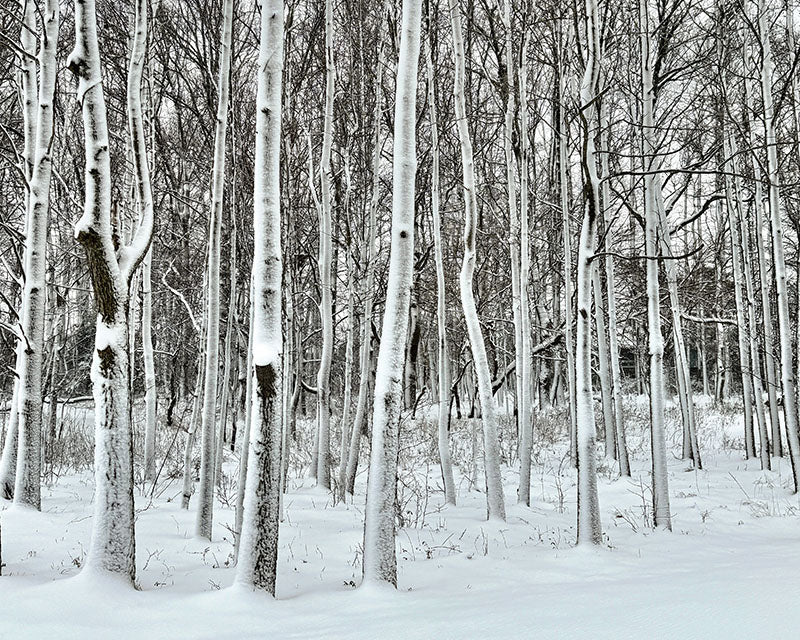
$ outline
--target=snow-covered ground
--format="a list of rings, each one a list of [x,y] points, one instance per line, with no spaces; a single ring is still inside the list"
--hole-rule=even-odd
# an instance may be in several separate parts
[[[789,460],[775,461],[775,472],[760,472],[758,460],[743,461],[740,450],[730,450],[740,440],[740,417],[701,404],[699,423],[706,469],[696,473],[675,456],[670,462],[670,490],[674,532],[655,532],[647,526],[649,505],[647,445],[641,399],[631,399],[630,441],[634,456],[634,478],[620,479],[613,467],[601,459],[600,496],[605,543],[602,548],[575,548],[575,474],[564,456],[565,443],[536,443],[531,508],[516,505],[516,471],[504,468],[508,521],[504,524],[485,522],[485,496],[469,487],[469,427],[462,422],[455,439],[455,461],[463,463],[457,507],[443,507],[437,466],[418,462],[416,474],[404,469],[399,494],[407,524],[398,534],[399,590],[359,589],[365,474],[361,474],[354,503],[334,505],[331,497],[298,477],[292,478],[281,535],[277,600],[231,587],[235,569],[231,566],[233,510],[217,501],[213,543],[193,538],[195,513],[180,510],[179,481],[155,500],[137,494],[137,557],[139,590],[79,572],[89,544],[93,479],[87,472],[65,476],[43,490],[43,513],[21,511],[2,503],[2,551],[5,568],[0,583],[0,639],[11,638],[471,638],[792,638],[800,627],[800,506],[790,491]],[[419,430],[407,428],[407,448],[430,449]],[[674,417],[671,441],[677,446]]]

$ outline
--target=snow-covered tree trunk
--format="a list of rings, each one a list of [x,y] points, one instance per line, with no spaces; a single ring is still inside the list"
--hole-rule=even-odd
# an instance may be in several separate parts
[[[580,113],[584,122],[582,167],[584,182],[584,213],[578,247],[577,270],[577,333],[575,358],[576,372],[576,429],[578,484],[577,543],[602,544],[602,533],[600,519],[595,452],[596,432],[592,388],[592,372],[591,368],[592,348],[591,314],[592,310],[592,275],[595,239],[600,202],[599,181],[595,148],[596,104],[601,58],[600,36],[601,28],[597,0],[585,0],[586,15],[585,30],[586,46],[585,67],[580,89]]]
[[[486,482],[488,519],[505,520],[505,508],[501,475],[499,445],[497,433],[497,412],[493,396],[491,375],[482,332],[480,325],[472,287],[476,256],[477,225],[478,221],[476,182],[472,147],[467,121],[465,97],[465,60],[459,0],[449,0],[449,6],[453,38],[455,69],[454,91],[456,120],[461,149],[465,211],[464,240],[464,255],[459,280],[462,305],[473,358],[473,366],[476,375],[483,427],[484,445],[484,470]]]
[[[224,355],[223,376],[220,403],[220,413],[215,454],[215,483],[218,487],[222,486],[223,479],[222,468],[226,431],[228,420],[231,392],[231,383],[234,354],[235,331],[238,326],[236,276],[237,278],[237,235],[235,210],[231,207],[229,242],[230,246],[229,271],[229,285],[228,312],[224,348]]]
[[[211,207],[209,227],[209,238],[207,304],[207,323],[204,384],[201,431],[201,454],[200,477],[198,488],[198,508],[196,524],[196,536],[211,540],[212,532],[215,464],[215,446],[218,368],[219,360],[219,324],[220,308],[219,289],[221,241],[221,226],[225,176],[225,155],[229,94],[229,81],[233,11],[233,0],[225,0],[223,11],[223,25],[221,37],[221,51],[217,82],[217,93],[218,97],[211,193]]]
[[[2,454],[0,458],[0,498],[8,500],[13,499],[16,471],[16,465],[18,446],[18,412],[16,408],[18,403],[19,385],[19,379],[15,376],[12,392],[11,401],[9,408]],[[19,350],[23,344],[18,341],[17,352],[17,362],[20,358]]]
[[[758,29],[762,54],[760,74],[764,117],[764,126],[768,175],[770,220],[772,235],[773,257],[773,269],[776,286],[780,351],[780,368],[784,410],[785,428],[792,468],[795,493],[800,489],[800,440],[798,436],[798,404],[795,385],[791,327],[784,249],[783,227],[781,218],[779,166],[773,107],[772,86],[773,64],[765,0],[759,0]]]
[[[145,372],[145,417],[144,470],[144,478],[146,482],[153,482],[156,477],[155,444],[156,444],[157,394],[152,335],[152,289],[151,282],[152,260],[152,246],[144,258],[142,266],[142,334],[143,357]]]
[[[95,407],[95,511],[91,544],[86,563],[87,568],[105,571],[135,580],[135,564],[131,412],[129,389],[128,343],[128,302],[132,275],[149,248],[153,229],[153,209],[145,206],[148,201],[149,176],[140,104],[142,71],[146,47],[147,5],[146,0],[137,0],[135,33],[128,81],[129,107],[137,197],[140,204],[141,220],[130,244],[116,251],[111,224],[111,176],[107,122],[97,35],[95,0],[78,0],[75,4],[76,45],[68,60],[68,66],[78,79],[78,99],[82,106],[85,148],[85,206],[83,215],[75,226],[75,235],[86,251],[98,315],[91,374]]]
[[[563,45],[559,42],[558,81],[558,116],[556,124],[558,135],[559,202],[561,207],[562,227],[562,236],[564,252],[564,269],[565,327],[564,331],[567,372],[570,425],[570,454],[573,464],[577,464],[577,445],[576,430],[577,410],[575,348],[573,329],[575,321],[572,304],[573,297],[572,270],[572,236],[569,207],[568,152],[568,134],[566,128],[566,91],[565,68],[563,61]]]
[[[326,0],[325,7],[326,74],[325,103],[322,152],[320,165],[321,195],[319,249],[320,288],[321,292],[320,309],[322,332],[322,347],[317,378],[317,429],[318,449],[316,469],[316,484],[328,490],[331,486],[330,467],[330,374],[333,351],[334,330],[333,325],[331,268],[332,236],[331,153],[333,137],[333,121],[335,78],[335,70],[333,58],[333,9],[332,0]]]
[[[281,109],[281,90],[283,65],[284,11],[283,0],[262,0],[258,74],[254,186],[254,250],[252,280],[252,370],[247,374],[253,377],[253,401],[248,448],[247,473],[236,581],[275,594],[280,510],[281,443],[283,417],[281,364],[282,346],[281,297],[282,273],[280,187]]]
[[[243,517],[250,446],[250,437],[252,420],[253,396],[253,377],[251,373],[253,369],[253,325],[254,311],[252,303],[249,304],[249,326],[245,374],[246,378],[244,406],[245,413],[240,442],[240,456],[237,480],[237,493],[235,509],[235,530],[234,557],[238,561],[243,521]],[[251,301],[253,294],[252,279],[251,277],[250,296]]]
[[[55,0],[47,0],[42,17],[44,29],[39,35],[39,87],[26,87],[24,92],[30,91],[35,101],[35,125],[32,150],[33,164],[29,184],[30,191],[26,214],[26,236],[24,262],[25,276],[20,317],[22,347],[17,349],[19,384],[16,404],[18,441],[14,495],[15,504],[28,506],[37,509],[41,508],[41,488],[42,374],[45,344],[44,325],[46,289],[45,278],[50,185],[52,167],[53,107],[57,68],[56,54],[59,23],[59,3]],[[24,2],[23,31],[32,30],[22,36],[23,48],[30,48],[27,42],[36,32],[36,23],[32,1]]]
[[[665,389],[663,366],[664,343],[661,330],[658,249],[659,216],[657,208],[656,193],[659,186],[653,173],[644,176],[645,243],[650,367],[650,410],[651,430],[653,519],[656,527],[671,530],[671,516],[669,502],[667,458],[664,419]],[[645,171],[652,171],[660,166],[656,155],[654,107],[653,67],[648,9],[648,0],[640,0],[639,4],[641,59],[642,129]]]
[[[619,358],[619,349],[617,331],[616,288],[613,257],[609,253],[605,256],[606,288],[611,385],[614,407],[616,458],[618,462],[621,475],[630,477],[630,467],[625,434],[625,422],[622,398],[623,393],[622,388]],[[601,108],[600,114],[601,122],[601,144],[606,152],[608,148],[607,109]],[[609,210],[611,199],[609,181],[604,179],[601,189],[603,208]],[[601,169],[604,177],[610,175],[608,153],[602,153],[601,158]]]
[[[600,261],[594,260],[592,266],[592,285],[594,300],[594,310],[595,326],[597,334],[598,370],[601,392],[601,406],[603,414],[603,421],[605,428],[605,455],[612,460],[616,458],[616,431],[610,371],[609,353],[603,299],[603,289],[599,267]]]
[[[403,404],[402,383],[414,258],[414,213],[416,160],[416,105],[417,71],[420,47],[421,15],[422,0],[403,0],[395,99],[391,247],[386,301],[375,382],[372,444],[366,502],[363,563],[363,583],[388,583],[397,587],[395,537],[396,489],[400,418]]]
[[[438,418],[437,443],[446,503],[456,505],[456,496],[450,450],[449,425],[450,421],[450,393],[451,379],[446,326],[447,316],[444,261],[441,225],[440,200],[440,153],[438,131],[436,81],[432,55],[432,39],[429,32],[428,48],[426,46],[426,63],[432,163],[431,174],[431,205],[436,272],[437,292],[437,332],[438,358],[437,362],[438,402]]]
[[[741,197],[741,188],[739,175],[733,178],[735,207],[731,221],[732,251],[741,250],[741,263],[744,276],[747,314],[747,323],[741,326],[745,328],[745,339],[749,352],[751,368],[749,372],[753,387],[753,401],[759,429],[761,467],[765,470],[771,470],[769,434],[764,399],[764,393],[761,372],[761,356],[757,336],[760,330],[756,316],[755,292],[751,254],[751,242],[749,224],[743,212],[747,210],[743,205]],[[733,238],[735,226],[741,241],[737,245]],[[725,157],[731,157],[730,152],[734,145],[730,144]]]
[[[521,416],[522,431],[521,456],[520,502],[530,506],[530,490],[531,458],[533,445],[534,393],[537,377],[533,371],[531,314],[528,291],[530,282],[531,263],[530,256],[530,227],[528,181],[528,142],[529,128],[528,124],[527,65],[527,38],[523,38],[521,61],[519,72],[520,114],[520,154],[522,167],[520,173],[520,317],[521,325],[522,369],[521,382],[524,401]],[[535,138],[535,131],[530,134]]]
[[[379,173],[383,137],[381,132],[383,84],[382,79],[383,69],[385,65],[385,43],[379,32],[379,38],[375,84],[374,141],[372,163],[372,190],[368,216],[365,244],[365,255],[366,271],[364,297],[364,308],[360,341],[359,367],[361,379],[348,452],[345,489],[348,494],[353,495],[360,450],[360,442],[368,410],[369,388],[372,355],[371,342],[374,299],[376,259],[377,211],[380,198],[380,178]],[[386,9],[388,3],[384,0],[381,8]],[[387,13],[382,10],[381,15]]]

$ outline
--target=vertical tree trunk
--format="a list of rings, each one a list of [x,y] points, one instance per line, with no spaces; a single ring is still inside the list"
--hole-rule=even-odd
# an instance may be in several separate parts
[[[429,36],[426,59],[427,82],[431,140],[432,167],[431,172],[431,209],[433,221],[433,233],[435,256],[437,290],[437,329],[438,359],[437,363],[438,381],[438,432],[437,443],[446,504],[456,505],[455,486],[450,451],[449,433],[450,413],[450,368],[446,327],[447,316],[444,263],[441,225],[440,202],[440,154],[438,132],[437,99],[432,51],[433,43],[429,23]]]
[[[132,275],[149,249],[153,230],[153,209],[147,205],[152,202],[141,110],[141,81],[146,49],[147,5],[146,0],[137,0],[134,41],[128,78],[128,107],[136,181],[136,190],[141,212],[141,221],[131,243],[116,253],[112,234],[111,213],[111,174],[105,101],[103,91],[94,0],[83,0],[75,5],[76,44],[67,64],[78,80],[78,100],[82,106],[86,163],[85,176],[86,184],[84,214],[75,226],[75,235],[86,251],[98,314],[91,375],[95,405],[95,510],[91,543],[86,566],[96,571],[105,571],[126,577],[132,582],[135,577],[135,559],[131,411],[129,391],[128,343],[128,303]]]
[[[395,515],[399,430],[402,407],[402,386],[403,356],[406,344],[414,257],[414,208],[416,161],[416,102],[417,72],[420,44],[421,0],[403,0],[402,21],[396,85],[391,242],[388,286],[375,381],[372,445],[365,515],[363,570],[364,583],[388,583],[397,587],[397,574],[395,550]]]
[[[483,427],[484,443],[484,468],[487,492],[487,518],[505,520],[505,509],[500,464],[500,457],[497,430],[497,413],[493,396],[490,370],[472,288],[476,257],[476,245],[478,216],[477,211],[477,197],[472,145],[468,131],[465,100],[465,59],[461,23],[461,14],[458,0],[450,0],[449,5],[453,37],[455,69],[454,93],[456,118],[461,150],[465,207],[464,254],[459,281],[462,305],[473,358],[473,366],[476,374]]]
[[[382,80],[383,68],[385,64],[385,46],[379,24],[378,37],[379,41],[376,67],[375,90],[374,141],[372,163],[372,191],[365,240],[366,248],[364,252],[366,265],[364,300],[364,309],[360,339],[359,367],[361,379],[355,415],[351,431],[351,438],[348,454],[345,491],[353,496],[360,449],[360,439],[365,427],[366,417],[368,409],[369,387],[368,381],[370,377],[372,356],[371,344],[375,281],[376,255],[377,213],[380,196],[380,178],[379,173],[382,143],[381,129],[383,84]],[[384,0],[381,15],[385,17],[387,4]]]
[[[600,37],[601,27],[597,0],[585,0],[586,20],[585,25],[586,48],[585,67],[580,90],[581,116],[584,122],[582,167],[584,182],[584,213],[578,248],[577,271],[577,335],[575,361],[576,367],[576,428],[578,483],[577,543],[602,544],[602,533],[600,520],[595,453],[596,432],[592,391],[591,353],[592,349],[591,315],[592,303],[592,263],[599,206],[599,181],[595,153],[596,101],[601,59]]]
[[[233,16],[233,0],[225,0],[223,11],[223,24],[221,36],[221,52],[217,82],[218,99],[212,175],[211,207],[209,229],[209,250],[206,349],[201,434],[201,454],[200,477],[198,488],[198,508],[196,524],[196,536],[210,540],[212,535],[215,464],[215,446],[218,368],[219,360],[219,322],[220,308],[219,291],[222,209],[224,196],[226,139],[229,95],[229,80],[231,53],[231,40]]]
[[[653,174],[645,175],[645,241],[648,312],[648,322],[650,365],[650,395],[653,502],[653,519],[656,527],[671,530],[671,518],[669,500],[667,458],[664,423],[665,388],[663,370],[663,357],[664,347],[661,329],[660,306],[659,266],[656,258],[659,247],[658,237],[659,221],[656,199],[656,191],[659,185]],[[642,102],[642,130],[645,170],[650,171],[659,167],[653,138],[655,134],[653,73],[648,0],[639,0],[640,22]]]
[[[145,482],[151,483],[155,481],[156,475],[155,447],[156,443],[157,411],[157,394],[152,335],[152,290],[151,281],[152,259],[152,247],[148,251],[143,261],[142,278],[142,335],[143,357],[145,373],[145,412],[144,475]]]
[[[281,300],[282,275],[280,191],[281,87],[283,65],[284,7],[283,0],[262,0],[257,96],[254,187],[254,250],[252,280],[252,370],[247,373],[253,378],[253,403],[248,448],[247,473],[236,580],[240,583],[275,594],[280,503],[282,397],[281,358],[282,351]]]
[[[331,486],[330,469],[330,373],[333,349],[333,330],[331,268],[332,234],[331,153],[333,130],[333,118],[335,82],[335,71],[333,59],[333,9],[332,0],[326,0],[325,9],[325,22],[326,80],[323,142],[320,168],[321,186],[321,207],[319,253],[319,263],[321,296],[320,309],[322,329],[322,348],[317,376],[317,413],[318,455],[316,469],[316,484],[328,490]]]
[[[30,193],[26,213],[26,237],[24,263],[25,276],[20,317],[23,345],[16,351],[21,358],[17,364],[19,383],[16,407],[12,409],[17,411],[18,448],[14,494],[15,504],[41,509],[41,487],[42,377],[45,343],[44,333],[46,288],[45,281],[46,250],[52,161],[53,111],[57,66],[56,58],[59,23],[59,6],[56,0],[47,0],[43,17],[44,30],[40,34],[40,75],[38,93],[35,86],[25,86],[24,91],[35,98],[35,127],[33,139],[33,164],[29,182]],[[36,30],[33,2],[23,2],[23,49],[35,48],[33,41]]]
[[[764,109],[764,121],[769,189],[769,202],[773,252],[773,268],[776,285],[781,359],[780,363],[786,433],[792,469],[795,493],[800,489],[800,440],[798,436],[798,412],[792,346],[791,324],[783,241],[783,228],[781,220],[779,170],[772,97],[772,67],[771,49],[765,1],[759,0],[758,28],[762,53],[761,68],[761,86]]]

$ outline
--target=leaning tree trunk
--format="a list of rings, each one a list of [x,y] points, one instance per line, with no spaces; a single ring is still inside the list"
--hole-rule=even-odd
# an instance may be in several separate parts
[[[149,248],[153,230],[153,208],[146,205],[152,201],[141,111],[141,80],[146,48],[147,1],[137,0],[135,30],[128,81],[128,104],[137,194],[142,219],[130,245],[116,251],[111,219],[111,173],[106,112],[97,35],[95,0],[84,0],[75,4],[76,45],[68,61],[68,66],[78,79],[78,99],[82,107],[86,161],[84,213],[75,226],[75,235],[86,251],[98,316],[91,373],[95,406],[95,505],[92,538],[86,564],[88,568],[125,576],[132,582],[135,578],[135,557],[131,411],[129,392],[128,341],[128,305],[131,277]]]
[[[417,71],[420,46],[421,0],[403,0],[402,22],[396,84],[391,245],[386,301],[376,373],[373,414],[373,432],[365,515],[363,566],[363,583],[387,583],[397,587],[397,572],[395,546],[396,489],[400,418],[403,404],[403,356],[405,352],[414,261],[414,214],[416,159],[416,103]]]
[[[284,11],[283,0],[262,0],[257,95],[254,188],[254,251],[252,275],[252,370],[247,373],[253,378],[253,401],[249,440],[242,445],[249,448],[236,581],[275,594],[280,510],[282,412],[281,365],[282,343],[281,301],[282,273],[280,190],[281,108],[281,85],[283,65]]]

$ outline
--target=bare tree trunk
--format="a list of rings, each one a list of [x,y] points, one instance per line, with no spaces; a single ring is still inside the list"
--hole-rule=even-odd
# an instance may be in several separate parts
[[[408,314],[414,262],[414,199],[416,165],[416,102],[417,72],[420,44],[421,0],[403,0],[402,21],[396,84],[391,245],[386,301],[376,373],[373,414],[373,431],[365,516],[363,570],[363,583],[387,583],[397,587],[397,573],[395,549],[395,512],[400,415],[402,410],[402,372],[408,325]]]
[[[772,98],[772,66],[771,49],[765,1],[759,0],[758,26],[762,55],[761,66],[761,84],[764,113],[765,140],[767,153],[767,166],[769,186],[769,201],[773,251],[773,268],[776,285],[781,357],[780,365],[786,433],[792,469],[795,493],[800,489],[800,440],[798,436],[798,403],[795,386],[791,328],[788,293],[783,241],[783,231],[780,208],[779,170]]]
[[[326,489],[331,489],[330,466],[330,373],[333,349],[333,326],[331,282],[332,220],[331,167],[330,162],[333,132],[333,117],[335,82],[335,71],[333,59],[333,9],[332,0],[326,0],[325,8],[326,58],[326,81],[323,143],[320,168],[321,188],[321,205],[319,255],[320,284],[321,294],[320,310],[322,329],[322,348],[317,376],[317,415],[318,453],[316,469],[316,484]]]
[[[577,335],[575,360],[576,368],[576,428],[578,483],[577,544],[602,544],[602,532],[600,520],[595,451],[596,432],[592,391],[591,355],[592,347],[591,317],[592,301],[592,264],[599,207],[599,181],[595,153],[596,101],[601,59],[600,35],[601,27],[597,0],[586,0],[586,48],[585,67],[580,90],[581,116],[584,122],[582,167],[584,180],[584,213],[578,248],[577,273]]]
[[[200,477],[198,488],[198,508],[196,526],[196,536],[211,540],[212,534],[215,464],[215,446],[218,368],[219,360],[219,321],[220,309],[219,290],[222,208],[224,195],[226,139],[229,95],[229,79],[231,52],[231,40],[233,16],[233,0],[225,0],[223,11],[223,25],[221,37],[221,52],[217,90],[218,99],[212,175],[212,202],[209,229],[209,249],[206,350],[201,435],[201,454]]]
[[[359,366],[361,379],[354,421],[352,426],[346,473],[346,492],[353,496],[359,456],[361,435],[364,430],[368,408],[369,386],[367,382],[370,378],[372,354],[371,343],[375,283],[377,219],[377,211],[380,195],[380,178],[379,173],[382,143],[381,127],[382,111],[382,75],[385,64],[385,46],[379,30],[379,38],[375,85],[374,142],[372,164],[372,190],[365,241],[366,247],[365,253],[366,271],[364,299],[364,310],[360,340]],[[381,4],[384,10],[387,6],[386,0]],[[383,9],[380,15],[386,15]]]
[[[280,509],[282,410],[281,356],[282,352],[281,299],[282,277],[280,190],[281,86],[283,65],[284,11],[283,0],[262,0],[257,96],[254,187],[254,250],[252,280],[252,368],[247,375],[253,378],[253,403],[248,448],[246,490],[243,507],[236,581],[275,595]]]
[[[658,250],[659,215],[657,210],[656,191],[660,187],[652,173],[645,176],[645,240],[648,310],[649,351],[650,355],[650,399],[652,466],[653,489],[652,494],[654,523],[656,527],[671,530],[671,516],[669,502],[668,477],[664,420],[665,389],[663,371],[663,356],[664,348],[660,315],[660,291],[658,275],[659,267],[656,258]],[[645,171],[659,167],[655,145],[652,139],[655,130],[654,107],[655,98],[652,77],[652,56],[650,36],[650,23],[648,13],[648,0],[640,0],[641,79],[643,108],[642,115],[642,130],[645,158]]]
[[[95,444],[95,510],[92,538],[86,566],[96,571],[105,571],[135,580],[135,556],[131,416],[128,356],[128,302],[132,275],[149,249],[153,230],[153,208],[146,206],[152,201],[141,111],[141,82],[146,48],[147,4],[145,0],[137,0],[135,30],[128,81],[128,105],[137,193],[142,219],[130,244],[117,253],[112,236],[111,215],[111,174],[105,100],[103,90],[94,0],[84,0],[75,5],[76,46],[68,60],[68,67],[78,78],[78,100],[82,106],[86,164],[85,175],[86,185],[84,214],[75,226],[75,235],[86,251],[98,314],[92,368],[96,431]]]
[[[431,149],[432,159],[431,182],[431,206],[435,255],[437,289],[438,399],[438,431],[437,443],[446,504],[456,505],[456,495],[450,451],[449,431],[450,417],[450,367],[446,326],[447,316],[444,263],[441,227],[440,200],[440,154],[438,133],[437,100],[432,52],[432,41],[429,28],[429,36],[426,59],[429,114],[431,129]]]
[[[36,122],[33,140],[33,164],[29,182],[30,193],[26,213],[26,236],[24,262],[25,276],[20,317],[22,347],[17,349],[19,382],[16,406],[11,408],[18,412],[17,424],[18,442],[14,496],[14,503],[39,510],[41,506],[42,375],[45,344],[44,332],[46,289],[45,279],[51,172],[52,168],[53,107],[57,67],[56,55],[59,24],[59,3],[55,0],[47,0],[43,17],[43,30],[40,34],[40,77],[38,90],[24,82],[24,90],[35,98],[33,114]],[[33,1],[23,2],[23,33],[21,37],[23,49],[35,49],[36,22]]]
[[[472,147],[467,124],[465,100],[465,61],[460,9],[458,0],[450,0],[449,6],[453,36],[454,57],[456,70],[454,88],[455,110],[461,150],[465,207],[464,254],[459,282],[463,310],[473,357],[473,366],[476,374],[483,426],[484,444],[484,468],[487,492],[487,510],[489,519],[505,520],[505,509],[500,464],[499,446],[497,432],[497,412],[493,397],[491,375],[482,332],[479,321],[472,287],[476,256],[477,216],[477,196]]]

